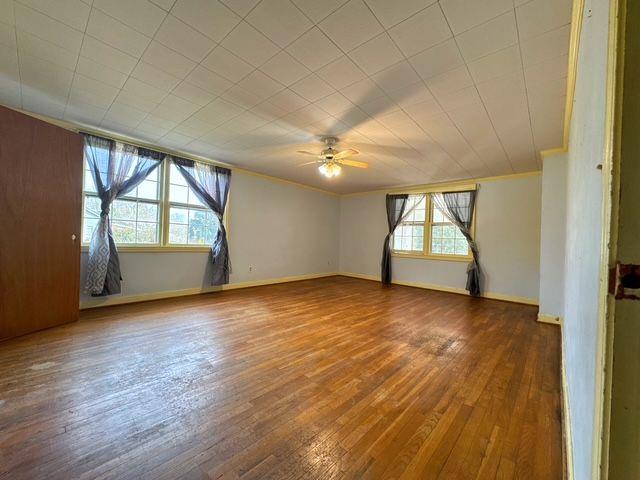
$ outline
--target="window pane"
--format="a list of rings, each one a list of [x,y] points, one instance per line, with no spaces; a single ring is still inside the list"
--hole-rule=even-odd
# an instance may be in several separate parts
[[[450,238],[444,238],[442,242],[442,250],[444,254],[454,254],[455,250],[455,248],[454,239]]]
[[[434,223],[438,223],[449,222],[446,218],[438,208],[437,208],[434,203],[433,208],[433,216],[432,220]]]
[[[97,191],[93,177],[90,171],[86,170],[85,169],[84,176],[84,190],[87,192],[95,193]]]
[[[422,236],[418,237],[413,237],[413,242],[412,249],[416,251],[422,251],[423,249],[424,238]]]
[[[469,254],[467,241],[465,239],[459,240],[461,239],[456,239],[455,242],[455,254],[460,255],[467,255]]]
[[[149,180],[144,180],[137,188],[137,198],[150,199],[154,200],[158,199],[158,182]]]
[[[98,197],[86,196],[84,204],[84,218],[97,218],[100,216],[101,208],[101,202]]]
[[[411,237],[402,237],[401,250],[407,250],[405,251],[411,250]]]
[[[170,212],[170,222],[173,223],[184,224],[188,224],[188,218],[189,210],[184,208],[171,207]]]
[[[173,184],[178,185],[187,186],[186,180],[184,178],[175,165],[175,164],[171,163],[170,170],[170,183]]]
[[[111,220],[129,220],[136,221],[136,210],[137,210],[135,201],[121,200],[115,200],[112,205],[111,210]]]
[[[158,205],[153,203],[139,202],[137,208],[138,208],[137,215],[137,220],[144,222],[158,222]]]
[[[112,229],[115,243],[136,244],[136,222],[134,221],[112,220]]]
[[[158,223],[142,222],[137,222],[137,232],[136,237],[137,243],[158,243]]]
[[[431,243],[431,252],[435,254],[441,254],[442,252],[442,239],[438,238],[432,238]]]
[[[99,220],[98,218],[85,218],[83,228],[83,240],[82,238],[83,243],[90,243],[93,231]]]
[[[188,225],[174,224],[170,224],[169,229],[169,242],[175,244],[187,244],[187,235]]]
[[[455,229],[457,228],[450,224],[451,225],[447,225],[443,226],[442,233],[443,231],[442,236],[445,238],[454,238],[455,236]]]
[[[401,237],[397,235],[394,235],[393,240],[393,250],[400,250],[402,244]]]
[[[184,186],[177,185],[171,184],[170,187],[170,196],[169,198],[170,202],[182,203],[187,204],[189,199],[188,195],[189,193],[188,187]]]

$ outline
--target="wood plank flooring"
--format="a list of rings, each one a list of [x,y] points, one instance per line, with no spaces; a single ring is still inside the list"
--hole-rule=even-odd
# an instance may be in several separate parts
[[[329,278],[84,311],[80,322],[0,343],[0,479],[340,479],[562,479],[559,379],[559,330],[555,326],[536,323],[534,307],[399,286],[383,287],[376,282],[340,277]]]

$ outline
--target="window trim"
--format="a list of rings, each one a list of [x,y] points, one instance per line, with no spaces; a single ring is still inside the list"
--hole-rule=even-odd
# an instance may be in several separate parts
[[[169,202],[170,168],[170,159],[167,155],[161,162],[160,168],[159,191],[159,198],[155,201],[145,199],[141,200],[151,203],[157,203],[159,210],[159,243],[147,244],[118,244],[116,245],[119,252],[143,253],[172,252],[178,253],[183,252],[202,253],[211,251],[211,245],[169,244],[169,219],[170,207],[173,206],[210,211],[207,207],[203,207],[179,203],[179,202]],[[84,210],[85,200],[87,196],[98,196],[84,190],[84,179],[83,177],[82,200],[82,227],[84,232]],[[223,218],[223,224],[227,232],[227,238],[229,239],[229,198],[225,210],[225,214]],[[81,252],[87,252],[89,249],[89,243],[81,243]],[[127,199],[140,201],[140,199],[134,198],[123,197],[123,199]]]
[[[415,251],[410,251],[396,250],[392,248],[392,256],[402,258],[409,258],[431,260],[435,260],[465,262],[470,262],[473,258],[471,251],[466,255],[451,254],[451,255],[431,253],[431,232],[433,223],[432,218],[433,213],[432,202],[429,193],[443,193],[469,191],[478,189],[475,185],[471,186],[462,186],[458,188],[450,188],[439,190],[415,191],[404,192],[410,195],[416,195],[425,194],[426,210],[423,235],[424,236],[422,253]],[[477,208],[474,209],[471,225],[471,235],[475,240],[475,229]]]

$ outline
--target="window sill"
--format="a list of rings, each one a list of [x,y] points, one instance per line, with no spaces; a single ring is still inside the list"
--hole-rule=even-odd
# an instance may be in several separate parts
[[[424,254],[412,253],[408,253],[392,252],[392,257],[417,259],[428,260],[453,261],[456,262],[468,262],[472,261],[473,257],[471,256],[444,255]]]
[[[210,246],[152,246],[117,246],[118,252],[131,253],[178,253],[182,252],[201,253],[206,253],[212,250]],[[89,246],[84,244],[81,248],[81,252],[88,252]]]

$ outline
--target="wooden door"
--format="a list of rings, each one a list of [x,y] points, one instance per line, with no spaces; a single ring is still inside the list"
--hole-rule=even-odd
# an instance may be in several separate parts
[[[79,312],[79,264],[80,260],[83,156],[81,135],[0,106],[0,340],[9,338],[77,320]]]

